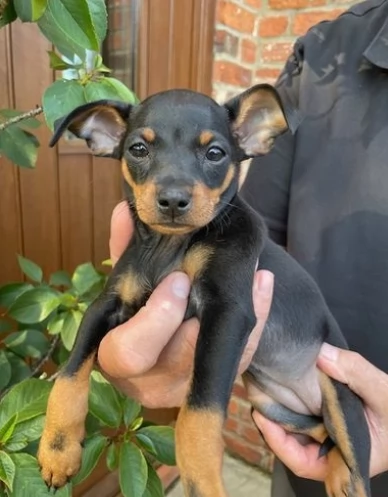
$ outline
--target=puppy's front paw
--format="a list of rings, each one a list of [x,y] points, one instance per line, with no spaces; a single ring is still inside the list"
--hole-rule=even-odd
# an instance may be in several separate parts
[[[60,488],[68,482],[70,478],[76,475],[81,467],[82,453],[82,439],[61,431],[57,430],[53,432],[44,432],[40,444],[37,458],[41,468],[41,475],[48,487]]]

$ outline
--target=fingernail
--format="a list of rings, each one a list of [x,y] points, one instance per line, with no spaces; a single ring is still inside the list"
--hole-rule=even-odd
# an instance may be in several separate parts
[[[337,348],[327,343],[323,343],[320,350],[320,354],[319,354],[321,357],[331,361],[334,362],[338,359],[339,351]]]
[[[176,274],[172,282],[172,291],[175,296],[182,299],[186,299],[188,296],[190,292],[190,282],[187,276],[186,276],[182,274]]]
[[[267,296],[271,295],[273,288],[274,278],[274,274],[269,271],[265,270],[261,270],[255,278],[254,285],[254,291],[259,293],[263,295],[263,296]]]

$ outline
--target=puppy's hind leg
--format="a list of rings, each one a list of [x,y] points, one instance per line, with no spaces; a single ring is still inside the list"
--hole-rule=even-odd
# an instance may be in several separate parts
[[[320,382],[323,396],[322,405],[323,418],[328,432],[336,447],[328,452],[329,472],[325,481],[326,489],[329,497],[371,497],[369,473],[370,451],[370,435],[361,400],[345,385],[330,378],[324,373],[320,373]]]

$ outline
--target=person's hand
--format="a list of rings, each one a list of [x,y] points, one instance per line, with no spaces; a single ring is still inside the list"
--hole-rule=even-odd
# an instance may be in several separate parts
[[[371,452],[370,477],[388,470],[388,375],[378,369],[357,353],[336,348],[325,343],[322,347],[318,362],[318,366],[331,377],[347,385],[363,400],[372,443]],[[263,417],[258,412],[254,412],[252,416],[268,445],[278,458],[294,473],[298,476],[320,481],[324,480],[328,470],[327,457],[318,458],[319,445],[314,443],[305,446],[301,445],[293,435],[289,434],[279,426]]]
[[[109,332],[100,345],[98,356],[99,365],[104,375],[123,392],[136,399],[146,407],[152,408],[173,407],[181,405],[187,393],[191,376],[195,346],[199,329],[198,320],[192,319],[182,323],[187,305],[190,288],[189,278],[183,273],[175,272],[165,278],[154,291],[146,304],[132,319]],[[248,366],[256,348],[271,306],[273,286],[273,274],[263,270],[256,274],[253,286],[253,294],[257,323],[255,328],[251,334],[240,365],[239,372],[243,372]],[[133,226],[127,205],[121,202],[115,209],[112,216],[110,247],[112,263],[116,262],[126,247],[132,234]]]

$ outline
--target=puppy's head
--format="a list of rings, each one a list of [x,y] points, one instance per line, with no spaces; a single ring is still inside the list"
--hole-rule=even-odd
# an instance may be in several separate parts
[[[154,95],[135,106],[113,101],[98,101],[79,107],[58,122],[50,145],[55,144],[66,129],[85,140],[95,155],[115,158],[121,160],[123,175],[128,187],[128,193],[140,219],[153,229],[164,234],[184,234],[204,226],[214,219],[236,194],[238,188],[239,164],[242,159],[268,153],[276,137],[289,129],[293,130],[292,121],[288,119],[276,90],[268,85],[257,85],[222,106],[204,95],[186,90],[171,90]]]

